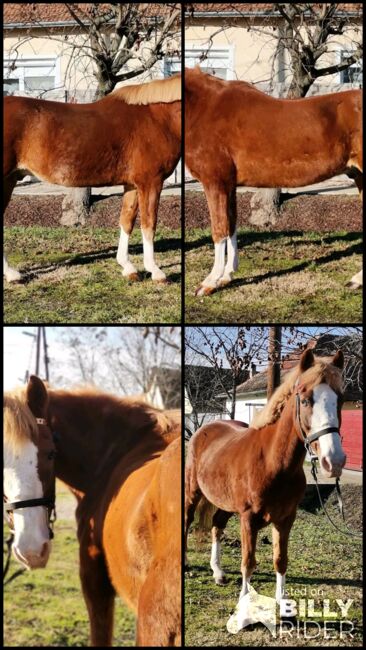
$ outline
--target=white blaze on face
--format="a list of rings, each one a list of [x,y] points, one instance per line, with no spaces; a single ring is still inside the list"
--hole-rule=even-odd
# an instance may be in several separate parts
[[[49,534],[47,520],[47,511],[45,507],[38,506],[34,507],[20,508],[13,511],[14,533],[13,551],[17,559],[29,568],[42,567],[46,565],[50,550]],[[30,441],[24,445],[19,453],[14,452],[4,447],[4,493],[10,502],[44,497],[42,484],[38,476],[37,463],[37,447]]]
[[[313,409],[310,434],[315,433],[329,427],[339,427],[337,407],[338,400],[336,394],[328,384],[322,383],[314,388],[313,395]],[[346,461],[346,457],[342,448],[340,436],[337,432],[322,435],[318,440],[320,451],[320,465],[324,475],[331,477],[337,477],[341,475],[343,467]]]

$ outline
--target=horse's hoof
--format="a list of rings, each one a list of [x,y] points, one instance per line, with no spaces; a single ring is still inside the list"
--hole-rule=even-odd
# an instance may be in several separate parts
[[[166,277],[164,278],[156,278],[158,279],[153,278],[153,282],[155,282],[157,284],[167,285],[171,283],[170,282]]]
[[[195,292],[195,296],[205,296],[210,295],[215,292],[215,288],[211,287],[206,287],[201,285],[201,286],[197,288]]]
[[[138,273],[136,272],[137,273],[132,273],[127,276],[127,280],[131,282],[135,282],[140,281],[141,278],[140,277]]]
[[[215,584],[221,586],[226,585],[227,583],[227,578],[224,576],[216,578],[215,579]]]
[[[21,273],[15,270],[11,270],[6,273],[5,278],[9,283],[13,282],[17,282],[21,280]]]
[[[360,283],[354,282],[351,280],[346,285],[345,284],[346,288],[353,290],[357,290],[362,288],[362,286]]]

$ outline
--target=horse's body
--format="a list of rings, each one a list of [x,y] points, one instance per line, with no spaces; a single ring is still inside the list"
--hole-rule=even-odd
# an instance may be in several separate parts
[[[343,366],[343,356],[338,352],[333,359],[315,359],[309,349],[304,354],[299,365],[274,394],[270,401],[248,429],[237,423],[218,421],[204,425],[190,439],[186,462],[185,495],[185,527],[186,540],[196,507],[203,496],[216,507],[212,527],[212,546],[211,565],[216,583],[221,585],[225,579],[220,564],[220,540],[226,524],[232,513],[240,514],[241,528],[243,585],[239,601],[247,593],[250,579],[256,565],[255,552],[258,531],[269,524],[273,524],[273,558],[277,579],[276,598],[278,603],[284,595],[288,539],[298,505],[305,491],[306,482],[303,467],[305,453],[304,436],[314,433],[322,469],[330,476],[339,476],[346,459],[339,439],[341,374],[340,370]],[[240,620],[234,617],[231,623],[231,631],[240,627]]]
[[[136,271],[128,259],[128,238],[131,233],[139,206],[143,236],[145,268],[152,272],[153,279],[164,280],[165,276],[156,265],[153,259],[153,239],[156,227],[158,205],[163,182],[173,171],[180,157],[181,139],[181,82],[180,75],[171,78],[119,89],[93,104],[70,104],[20,97],[6,97],[4,101],[4,210],[9,201],[16,182],[30,173],[45,181],[69,187],[108,186],[124,184],[126,189],[120,218],[121,236],[117,260],[123,267],[125,276],[135,277]],[[7,279],[18,279],[19,275],[4,264]]]
[[[103,647],[112,644],[114,599],[117,592],[132,609],[137,617],[137,644],[143,646],[180,646],[181,622],[181,509],[179,476],[181,463],[180,421],[176,412],[161,412],[138,400],[118,398],[91,390],[70,392],[66,391],[48,390],[45,414],[50,430],[55,434],[57,454],[55,465],[56,476],[67,484],[78,500],[76,513],[80,551],[80,578],[90,620],[92,645]]]
[[[361,193],[362,186],[362,123],[361,90],[354,90],[302,99],[279,99],[271,97],[243,81],[225,81],[203,73],[197,69],[185,69],[185,161],[193,176],[203,184],[209,206],[213,240],[215,244],[215,265],[198,290],[198,294],[210,294],[216,287],[229,283],[237,265],[236,224],[236,186],[252,186],[260,188],[297,187],[320,182],[343,172],[354,178]],[[225,247],[226,241],[228,259],[225,267]]]

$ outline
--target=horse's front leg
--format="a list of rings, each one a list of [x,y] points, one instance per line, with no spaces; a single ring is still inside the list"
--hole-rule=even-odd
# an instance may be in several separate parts
[[[130,280],[138,280],[138,273],[135,267],[129,260],[128,250],[129,238],[133,229],[137,214],[138,202],[137,190],[131,186],[125,185],[125,190],[122,203],[122,207],[120,215],[120,237],[117,255],[117,262],[123,267],[123,276],[127,277]]]
[[[112,646],[114,608],[115,591],[110,581],[103,554],[95,547],[91,543],[90,532],[83,531],[79,533],[80,551],[80,576],[83,593],[89,616],[91,640],[91,645],[95,647],[107,647]]]
[[[227,624],[228,631],[232,633],[236,633],[246,625],[251,622],[248,599],[244,599],[249,590],[249,585],[251,577],[256,566],[255,554],[258,530],[251,514],[246,512],[242,514],[240,519],[241,525],[241,535],[242,557],[241,569],[242,575],[242,588],[240,594],[238,603],[234,612],[231,616]]]
[[[156,263],[154,256],[154,239],[156,228],[160,195],[162,188],[162,179],[155,179],[155,181],[142,185],[138,186],[138,199],[141,221],[141,225],[143,244],[143,252],[144,268],[152,274],[152,280],[159,282],[166,282],[166,276]]]
[[[203,281],[196,291],[196,295],[208,295],[214,292],[218,287],[228,285],[232,279],[232,273],[237,270],[238,262],[237,247],[236,224],[236,190],[229,184],[214,185],[207,183],[204,187],[210,213],[212,234],[215,252],[215,258],[213,267],[210,273]],[[227,261],[225,265],[226,251],[227,246]]]
[[[275,597],[278,604],[280,604],[281,599],[285,597],[286,574],[288,562],[288,545],[289,535],[297,512],[277,524],[273,523],[272,529],[273,551],[273,563],[276,574],[276,590]]]

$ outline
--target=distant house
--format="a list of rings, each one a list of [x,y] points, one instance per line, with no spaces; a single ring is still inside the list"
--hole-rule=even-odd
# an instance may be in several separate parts
[[[310,341],[306,347],[312,348],[316,356],[329,356],[335,353],[340,346],[345,354],[347,370],[345,374],[346,378],[341,430],[343,441],[343,447],[347,455],[347,461],[346,468],[362,470],[362,408],[363,402],[362,379],[360,379],[360,369],[355,370],[351,355],[355,345],[360,347],[359,352],[362,353],[362,341],[358,338],[356,342],[352,337],[328,335],[324,335],[315,340]],[[262,409],[267,402],[267,370],[255,375],[237,387],[235,418],[245,422],[251,422],[256,412]],[[289,355],[283,362],[281,372],[281,382],[284,377],[298,362],[304,348],[299,348]],[[231,406],[231,401],[226,401],[226,414]]]
[[[172,409],[181,408],[181,368],[154,367],[152,368],[149,388],[146,392],[146,400],[157,408]]]
[[[225,417],[227,397],[227,391],[231,391],[233,379],[231,370],[223,368],[219,370],[208,366],[190,365],[185,367],[185,414],[186,428],[189,433],[193,433],[197,428],[208,422]],[[237,385],[241,384],[248,376],[248,371],[242,371],[236,381]]]

